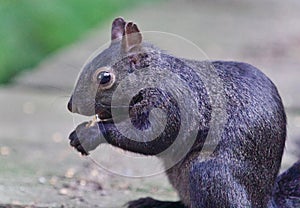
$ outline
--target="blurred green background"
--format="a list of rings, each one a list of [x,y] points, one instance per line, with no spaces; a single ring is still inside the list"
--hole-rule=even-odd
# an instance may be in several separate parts
[[[115,15],[120,11],[134,6],[139,3],[147,1],[145,0],[62,0],[0,0],[0,84],[11,82],[12,77],[21,71],[31,68],[48,55],[56,50],[73,42],[82,36],[85,32]]]

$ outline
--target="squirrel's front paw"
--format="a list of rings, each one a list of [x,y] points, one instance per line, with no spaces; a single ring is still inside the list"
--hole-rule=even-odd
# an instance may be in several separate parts
[[[88,122],[84,122],[78,126],[77,127],[69,136],[70,141],[70,145],[73,147],[83,155],[88,155],[90,151],[95,149],[101,142],[101,138],[103,138],[103,137],[99,129],[97,124],[92,126],[90,126]]]

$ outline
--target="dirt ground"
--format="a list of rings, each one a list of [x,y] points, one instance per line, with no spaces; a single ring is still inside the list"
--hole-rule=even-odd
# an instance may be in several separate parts
[[[177,196],[168,182],[166,176],[162,173],[155,176],[139,178],[123,177],[112,173],[100,167],[96,164],[94,159],[104,157],[98,149],[90,157],[82,157],[68,145],[68,135],[80,121],[87,119],[80,116],[71,115],[65,108],[80,68],[93,51],[109,40],[110,22],[103,26],[93,31],[79,42],[58,52],[43,62],[34,70],[17,77],[14,83],[0,88],[1,115],[0,130],[0,207],[92,207],[113,208],[122,207],[127,201],[147,196],[151,196],[158,199],[176,200]],[[149,4],[118,15],[137,22],[143,31],[162,31],[176,34],[182,36],[198,45],[207,55],[210,59],[235,60],[248,62],[256,66],[269,76],[277,86],[285,105],[288,116],[288,137],[282,165],[282,170],[287,168],[300,157],[300,152],[295,143],[300,143],[300,24],[300,2],[295,0],[279,1],[240,1],[234,0],[222,1],[170,0],[157,4]],[[128,164],[118,158],[111,158],[105,167],[113,169],[130,173],[141,170],[141,164]]]

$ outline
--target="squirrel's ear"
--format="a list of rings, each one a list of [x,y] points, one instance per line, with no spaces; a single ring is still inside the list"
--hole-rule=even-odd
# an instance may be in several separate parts
[[[134,48],[135,48],[141,45],[142,41],[142,36],[137,26],[137,25],[132,22],[130,22],[126,24],[125,28],[125,32],[124,36],[122,40],[122,46],[124,50],[125,51],[127,52]]]
[[[125,27],[126,23],[124,19],[121,17],[119,17],[115,19],[112,24],[111,37],[111,39],[112,41],[116,39],[121,39],[125,33]]]

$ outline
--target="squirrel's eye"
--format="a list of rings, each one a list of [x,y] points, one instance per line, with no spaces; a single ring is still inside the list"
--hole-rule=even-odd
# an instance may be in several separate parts
[[[110,72],[103,71],[99,73],[97,77],[97,81],[98,80],[100,84],[106,84],[110,82],[111,80],[111,76]]]
[[[115,75],[113,69],[109,67],[100,67],[102,68],[98,68],[94,73],[92,77],[93,83],[95,83],[97,87],[101,90],[104,90],[109,89],[114,85],[115,81]]]

